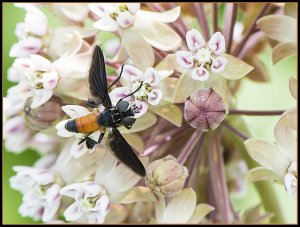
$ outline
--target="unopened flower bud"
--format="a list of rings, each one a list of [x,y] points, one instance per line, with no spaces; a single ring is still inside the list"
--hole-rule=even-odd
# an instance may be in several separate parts
[[[187,122],[194,128],[196,128],[202,131],[207,131],[216,129],[224,119],[227,113],[226,111],[226,107],[220,95],[211,88],[209,89],[205,89],[192,93],[190,97],[186,100],[184,108],[184,117]]]
[[[26,102],[24,107],[25,117],[25,121],[28,126],[29,127],[34,130],[40,131],[41,130],[47,129],[54,125],[57,121],[61,120],[64,115],[64,113],[61,108],[63,106],[63,102],[62,99],[56,96],[52,96],[51,99],[42,105],[36,108],[31,109],[31,105],[33,100],[32,98],[28,98]]]
[[[176,159],[172,156],[168,155],[168,156],[150,163],[147,169],[146,179],[146,183],[149,188],[156,193],[163,196],[168,197],[173,197],[180,193],[184,186],[185,181],[188,176],[188,171],[186,167],[179,164]]]

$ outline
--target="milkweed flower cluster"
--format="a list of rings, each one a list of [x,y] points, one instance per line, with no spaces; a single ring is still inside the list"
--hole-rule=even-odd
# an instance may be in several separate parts
[[[4,144],[7,151],[17,154],[36,151],[41,157],[31,166],[13,165],[14,174],[9,181],[11,188],[21,193],[22,201],[18,211],[22,216],[46,223],[103,224],[140,223],[158,224],[257,223],[281,222],[276,197],[270,184],[275,183],[281,185],[289,195],[297,196],[296,109],[292,108],[284,111],[239,110],[236,99],[246,78],[263,84],[272,77],[260,57],[269,43],[273,46],[272,59],[274,64],[296,54],[296,34],[297,10],[293,3],[278,4],[266,3],[40,3],[15,3],[16,7],[25,14],[24,20],[16,25],[15,32],[18,41],[12,45],[9,54],[14,60],[7,72],[7,79],[16,84],[8,88],[4,100],[3,122]],[[251,137],[248,127],[242,119],[234,115],[281,115],[274,127],[275,144],[264,138]],[[265,181],[258,191],[262,204],[245,208],[245,212],[239,213],[232,197],[241,199],[248,196],[245,182],[249,184],[257,181]],[[288,85],[292,96],[297,100],[297,80],[291,78]],[[129,165],[145,167],[144,178],[131,169]],[[108,112],[112,122],[106,122],[100,117]],[[53,26],[49,14],[58,20],[58,26]],[[102,54],[101,48],[104,53],[103,59],[96,59],[93,53]],[[102,96],[107,92],[112,108]],[[270,209],[270,198],[275,206]],[[260,213],[262,205],[267,212]],[[117,128],[119,135],[111,133]],[[93,75],[95,68],[99,70]]]

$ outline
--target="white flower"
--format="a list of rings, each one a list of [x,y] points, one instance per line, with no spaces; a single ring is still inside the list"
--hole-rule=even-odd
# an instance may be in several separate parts
[[[25,103],[27,99],[31,94],[31,90],[30,86],[26,83],[19,83],[19,84],[9,88],[7,91],[7,96],[3,98],[4,105],[3,103],[4,115],[4,119],[15,115],[20,114],[24,107]]]
[[[155,218],[154,223],[161,224],[185,224],[183,223],[192,224],[197,224],[209,213],[215,209],[209,205],[204,203],[196,205],[197,201],[196,192],[191,188],[186,188],[178,195],[170,200],[166,206],[165,198],[159,195],[159,202],[155,206]]]
[[[31,4],[26,5],[22,6],[26,11],[24,22],[17,24],[15,33],[19,39],[19,42],[13,45],[10,51],[10,57],[24,57],[37,53],[42,49],[43,43],[43,37],[47,34],[48,28],[48,22],[47,18],[42,11],[41,11],[36,7]]]
[[[53,90],[57,85],[59,78],[58,73],[53,66],[50,61],[43,57],[38,55],[31,55],[29,59],[19,59],[19,63],[27,65],[26,70],[26,77],[27,81],[26,82],[30,85],[32,90],[31,94],[33,97],[33,101],[30,108],[35,108],[43,104],[49,100],[52,96]]]
[[[275,144],[261,138],[253,138],[249,139],[244,142],[248,152],[253,159],[263,166],[261,167],[257,167],[249,171],[246,177],[247,182],[263,180],[273,180],[279,183],[284,183],[287,193],[296,196],[297,182],[297,149],[296,126],[297,116],[296,109],[292,108],[284,112],[275,127],[274,131],[275,139],[277,143]]]
[[[78,4],[77,2],[76,4],[64,3],[58,2],[60,3],[48,3],[52,8],[56,15],[64,22],[69,25],[73,25],[82,26],[85,19],[89,18],[88,17],[89,10],[86,3]]]
[[[89,4],[90,11],[100,19],[94,23],[94,27],[100,30],[112,32],[115,31],[119,31],[121,36],[121,44],[120,52],[126,52],[135,65],[144,71],[148,67],[153,66],[155,61],[154,52],[151,46],[164,51],[176,50],[181,45],[181,37],[171,28],[165,24],[176,21],[180,14],[180,7],[176,7],[170,10],[163,12],[152,12],[140,10],[140,3],[99,3],[95,4]]]
[[[75,183],[67,186],[61,189],[61,194],[75,199],[75,202],[73,203],[65,210],[64,215],[68,221],[72,221],[87,222],[91,224],[99,223],[103,223],[110,207],[110,203],[118,203],[121,199],[141,178],[138,176],[122,164],[117,165],[117,160],[108,152],[103,150],[101,158],[99,160],[100,165],[95,174],[94,182],[89,181],[81,183]]]
[[[94,25],[95,27],[100,29],[103,30],[112,32],[117,30],[119,28],[126,28],[132,25],[134,21],[134,17],[136,13],[140,10],[140,3],[129,3],[125,4],[119,3],[114,3],[110,4],[104,3],[91,3],[93,4],[89,4],[89,7],[92,12],[96,15],[100,17],[100,21],[99,19]]]
[[[3,138],[5,141],[5,146],[8,151],[16,153],[19,153],[23,151],[30,146],[30,140],[32,135],[31,131],[25,124],[23,117],[20,115],[13,117],[4,122],[3,131]]]
[[[186,33],[186,40],[189,51],[179,51],[176,53],[177,61],[181,67],[188,69],[192,69],[192,73],[191,75],[192,79],[202,81],[206,81],[209,77],[209,71],[216,74],[220,73],[225,70],[228,60],[221,56],[225,51],[225,39],[223,35],[219,32],[214,33],[210,40],[206,44],[198,30],[193,29]]]
[[[129,65],[125,65],[123,69],[122,78],[130,85],[123,87],[115,88],[110,94],[112,102],[116,104],[119,100],[119,99],[136,90],[140,85],[143,81],[142,87],[132,96],[127,98],[127,101],[131,101],[135,103],[139,112],[134,117],[139,117],[143,115],[148,109],[148,104],[153,105],[158,105],[161,100],[162,100],[163,94],[162,90],[157,87],[160,81],[160,77],[158,73],[155,69],[151,67],[147,69],[144,73],[136,67]]]
[[[8,72],[8,79],[13,82],[21,82],[25,80],[26,80],[26,78],[25,76],[27,71],[32,67],[32,63],[30,59],[28,58],[17,58],[9,69]]]
[[[65,128],[65,124],[71,119],[67,120],[64,120],[60,122],[56,125],[57,133],[59,136],[66,137],[71,137],[75,135],[76,139],[73,144],[70,151],[71,155],[76,158],[80,157],[87,152],[91,153],[96,149],[88,149],[85,142],[79,144],[82,139],[84,138],[85,134],[83,133],[78,133],[70,132]],[[62,107],[62,110],[73,119],[84,116],[85,115],[90,114],[90,111],[84,107],[76,105],[67,105]],[[98,137],[99,137],[100,133],[96,131],[88,137],[92,138],[97,141]]]
[[[64,215],[67,221],[75,221],[82,218],[86,216],[88,223],[103,223],[106,215],[109,210],[110,202],[106,190],[104,188],[93,182],[88,181],[81,183],[75,183],[67,186],[61,189],[60,194],[71,197],[75,199],[75,202],[71,205],[65,210]]]
[[[107,56],[112,57],[116,55],[119,49],[121,44],[119,39],[112,39],[114,40],[110,40],[105,42],[103,48],[104,46],[104,50],[107,55]]]
[[[24,166],[14,166],[13,168],[17,173],[16,175],[10,178],[10,185],[13,189],[18,190],[23,194],[23,202],[19,208],[20,214],[24,217],[30,217],[36,220],[42,219],[43,223],[54,219],[59,208],[61,200],[60,189],[60,185],[55,182],[55,177],[53,173],[46,169],[42,169]]]

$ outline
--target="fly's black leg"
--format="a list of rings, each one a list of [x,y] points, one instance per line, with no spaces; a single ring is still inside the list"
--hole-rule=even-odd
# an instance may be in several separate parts
[[[86,139],[86,145],[88,149],[92,149],[96,144],[98,144],[96,141],[88,137]]]
[[[105,134],[106,133],[101,133],[98,139],[98,144],[100,144]]]
[[[109,87],[108,90],[120,80],[123,72],[124,65],[123,63],[120,74],[113,82]]]
[[[87,136],[89,136],[93,133],[90,133],[84,137],[79,143],[79,145],[88,139],[86,138],[90,138]]]
[[[92,149],[95,145],[100,144],[105,134],[106,133],[101,133],[98,139],[98,142],[97,142],[94,140],[88,137],[86,137],[86,145],[88,149]]]
[[[118,103],[122,101],[124,99],[134,94],[139,90],[140,90],[143,84],[143,81],[141,81],[139,87],[134,91],[122,98],[118,101]]]
[[[98,104],[94,101],[95,100],[90,99],[88,99],[88,100],[85,104],[90,107],[95,108],[96,108],[100,105]]]

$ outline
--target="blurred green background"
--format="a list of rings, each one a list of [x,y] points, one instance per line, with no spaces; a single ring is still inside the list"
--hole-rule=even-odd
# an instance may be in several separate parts
[[[291,76],[297,79],[297,61],[296,57],[290,58],[272,67],[270,49],[267,49],[261,57],[268,67],[271,77],[271,82],[262,84],[253,82],[249,80],[244,80],[237,98],[237,106],[239,109],[256,110],[265,110],[286,109],[296,105],[295,101],[290,94],[288,87],[288,81]],[[18,155],[4,151],[3,156],[3,223],[7,224],[28,223],[34,223],[30,218],[22,218],[18,212],[18,208],[22,200],[21,194],[13,190],[9,186],[9,178],[13,175],[12,166],[17,165],[31,165],[39,158],[35,151],[28,150]],[[9,57],[10,46],[18,40],[14,33],[16,23],[23,21],[25,15],[24,10],[14,7],[12,3],[3,3],[3,65],[2,72],[3,96],[6,96],[6,90],[14,84],[6,80],[7,74],[7,70],[15,60]],[[279,117],[276,116],[272,117],[243,117],[248,126],[253,136],[265,137],[274,140],[273,129]],[[282,206],[286,223],[297,223],[296,212],[296,200],[286,194],[283,186],[278,185],[274,185]],[[239,211],[243,211],[251,206],[258,204],[260,200],[252,186],[250,184],[247,188],[247,194],[244,198],[232,197],[234,205]],[[50,26],[57,25],[57,18],[54,18],[52,14],[47,13],[49,20]]]

